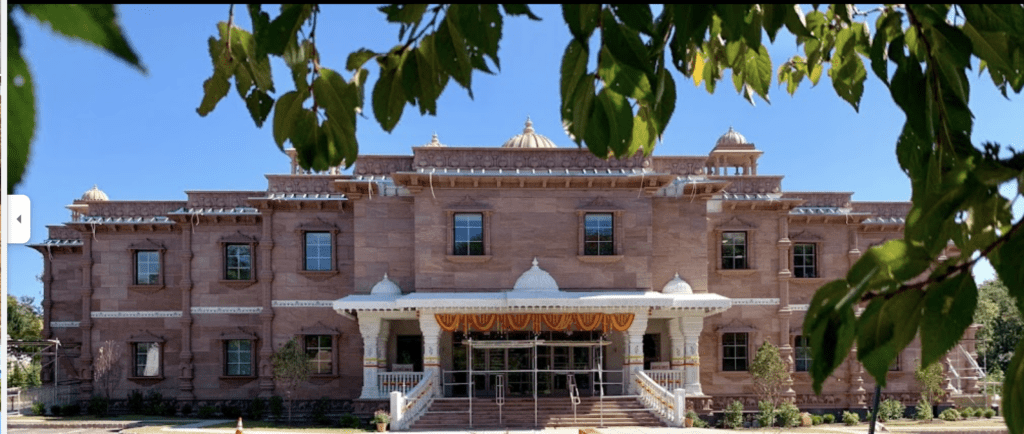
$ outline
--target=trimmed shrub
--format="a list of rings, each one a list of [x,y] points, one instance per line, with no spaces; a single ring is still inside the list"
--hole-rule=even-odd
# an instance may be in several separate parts
[[[994,417],[996,413],[994,409],[988,408],[990,409],[986,409],[983,411],[983,415],[985,418],[989,418],[989,419]]]
[[[835,415],[830,413],[826,414],[822,416],[823,423],[827,424],[831,424],[835,422]]]
[[[185,417],[187,417],[192,414],[193,409],[192,405],[188,403],[185,403],[181,408],[181,415]]]
[[[905,406],[900,401],[893,399],[887,399],[880,404],[878,412],[878,418],[883,422],[902,418],[905,411]]]
[[[226,404],[221,407],[221,413],[225,418],[234,420],[242,415],[242,410],[238,406]]]
[[[250,403],[247,410],[247,417],[252,420],[262,420],[266,412],[266,400],[259,397],[254,397]]]
[[[274,419],[279,420],[283,417],[284,409],[284,401],[282,397],[276,395],[271,397],[269,402],[270,412]]]
[[[956,409],[950,408],[945,410],[940,413],[939,418],[945,421],[957,421],[960,417],[960,413]]]
[[[816,426],[817,425],[821,425],[823,422],[823,417],[818,415],[811,415],[812,425]]]
[[[198,408],[198,416],[201,418],[211,418],[217,413],[217,409],[215,407],[207,405],[203,405]]]
[[[760,412],[757,416],[757,420],[761,427],[770,427],[774,425],[777,414],[777,410],[769,401],[759,401],[758,405]]]
[[[363,426],[359,418],[351,414],[347,413],[342,415],[340,419],[340,426],[343,428],[361,429]]]
[[[68,404],[70,405],[63,406],[61,410],[62,414],[67,417],[72,417],[80,415],[80,408],[78,404]]]
[[[800,410],[796,405],[788,401],[784,401],[780,406],[777,412],[780,425],[784,427],[792,427],[799,426],[801,423]]]
[[[959,411],[962,419],[966,419],[968,418],[975,417],[976,415],[975,411],[972,407],[967,407],[960,410]]]
[[[922,420],[927,419],[931,419],[934,417],[931,405],[923,400],[919,400],[916,409],[915,419]]]
[[[844,410],[842,419],[844,424],[848,426],[853,426],[859,424],[860,420],[859,419],[859,415],[856,413],[845,411]]]
[[[50,414],[53,416],[57,417],[61,416],[62,410],[62,406],[60,405],[54,405],[50,407]]]
[[[311,415],[314,422],[319,425],[330,425],[331,421],[327,416],[327,412],[330,407],[330,400],[326,397],[322,397],[312,404]]]
[[[31,409],[33,414],[37,416],[42,416],[46,414],[46,407],[45,403],[41,402],[33,402]]]
[[[724,412],[723,423],[725,428],[738,428],[742,427],[743,421],[743,404],[736,400],[729,403]]]
[[[140,390],[131,390],[128,395],[127,400],[127,406],[129,413],[134,414],[142,414],[144,410],[145,406],[145,398],[143,394]]]
[[[145,415],[149,415],[153,416],[158,415],[162,415],[163,411],[165,410],[163,406],[163,398],[162,394],[154,390],[151,390],[146,393],[144,400],[144,404],[142,413]]]
[[[99,396],[93,396],[90,400],[88,404],[87,411],[88,414],[94,416],[104,416],[107,414],[109,407],[109,399]]]

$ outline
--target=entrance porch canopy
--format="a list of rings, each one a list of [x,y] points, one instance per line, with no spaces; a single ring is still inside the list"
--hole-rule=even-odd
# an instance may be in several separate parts
[[[705,316],[716,314],[730,308],[733,301],[723,296],[711,293],[693,294],[668,294],[651,291],[642,292],[608,291],[557,292],[515,291],[500,292],[462,292],[412,293],[404,295],[371,294],[367,295],[350,295],[335,301],[333,307],[339,313],[345,315],[360,311],[420,310],[451,311],[463,310],[504,312],[516,310],[551,309],[572,311],[597,309],[618,311],[651,308],[658,310],[685,310]]]

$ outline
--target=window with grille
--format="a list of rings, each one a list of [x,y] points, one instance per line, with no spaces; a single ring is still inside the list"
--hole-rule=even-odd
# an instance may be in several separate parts
[[[818,277],[816,255],[816,245],[811,243],[799,243],[793,245],[793,276],[799,278],[813,278]]]
[[[724,333],[722,337],[723,359],[723,371],[748,371],[748,333]]]
[[[747,232],[722,232],[722,239],[721,255],[722,265],[722,269],[748,269],[747,244]]]
[[[483,241],[483,213],[454,213],[453,255],[485,255]]]
[[[611,213],[586,213],[584,221],[584,255],[614,255],[613,216]]]

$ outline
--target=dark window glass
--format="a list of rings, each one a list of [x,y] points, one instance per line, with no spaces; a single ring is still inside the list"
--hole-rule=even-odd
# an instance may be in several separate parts
[[[332,374],[332,352],[332,339],[330,335],[307,335],[305,338],[305,348],[313,374]]]
[[[156,285],[159,281],[160,266],[159,259],[159,252],[155,251],[137,251],[135,255],[136,271],[135,285]]]
[[[722,269],[747,269],[746,232],[724,232],[722,235]]]
[[[247,244],[230,244],[226,246],[226,280],[251,280],[252,273],[251,252],[251,246]]]
[[[809,344],[809,340],[807,337],[798,335],[794,339],[794,351],[795,371],[802,372],[809,371],[812,361],[811,350]]]
[[[811,278],[818,277],[816,263],[815,244],[794,244],[793,257],[794,277],[801,278]]]
[[[314,271],[331,271],[332,251],[331,234],[327,232],[307,232],[305,235],[305,270]]]
[[[747,353],[748,333],[723,333],[723,371],[747,371]]]
[[[225,344],[225,375],[230,376],[252,376],[252,341],[248,340],[228,340]]]
[[[584,255],[614,255],[613,222],[613,216],[609,213],[589,213],[585,215],[584,242]]]
[[[456,213],[454,216],[454,232],[453,236],[454,244],[453,255],[484,255],[482,217],[482,213]]]
[[[136,377],[158,377],[160,374],[160,345],[157,343],[136,343],[133,345],[134,353],[134,366],[133,375]]]

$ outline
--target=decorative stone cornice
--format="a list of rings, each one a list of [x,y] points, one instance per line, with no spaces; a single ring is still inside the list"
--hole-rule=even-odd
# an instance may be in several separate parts
[[[568,148],[564,149],[556,148],[431,148],[423,147],[414,149],[414,156],[410,170],[433,168],[464,169],[498,169],[513,170],[518,168],[571,170],[594,169],[615,169],[652,168],[651,157],[645,157],[640,153],[628,158],[602,160],[586,150]]]
[[[356,163],[352,174],[362,176],[386,176],[396,172],[405,172],[413,170],[413,163],[414,157],[408,156],[391,156],[369,155],[367,156],[360,156]]]
[[[700,175],[704,175],[706,171],[705,169],[707,162],[707,156],[668,156],[664,157],[652,157],[654,171],[661,173],[670,173],[677,176]]]

